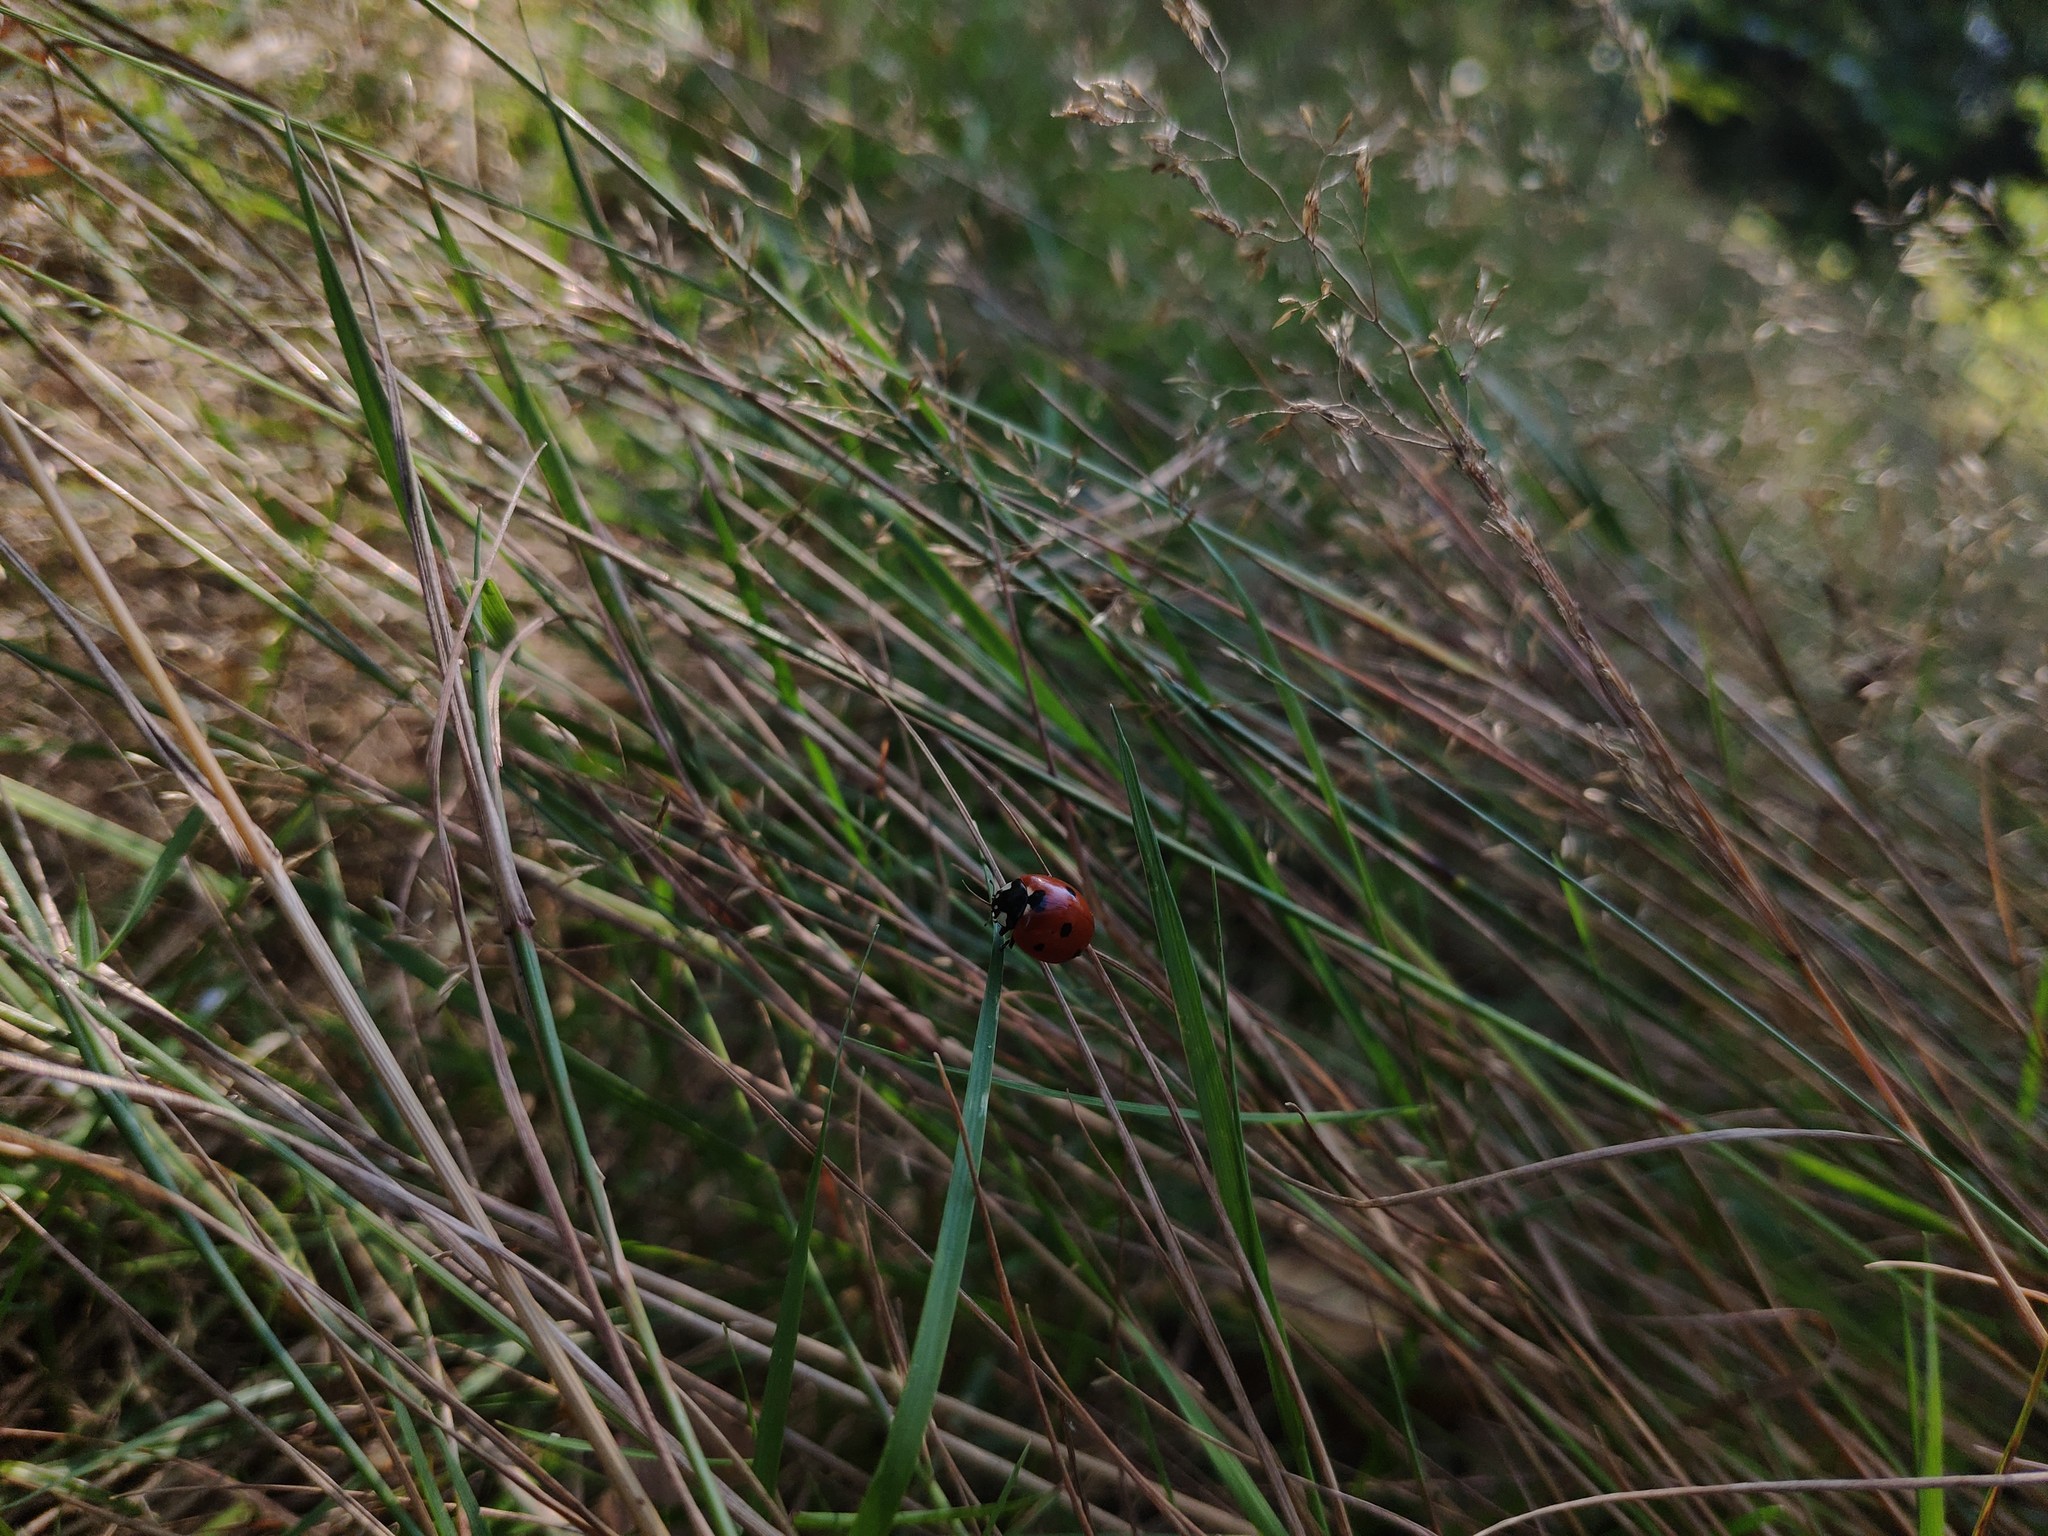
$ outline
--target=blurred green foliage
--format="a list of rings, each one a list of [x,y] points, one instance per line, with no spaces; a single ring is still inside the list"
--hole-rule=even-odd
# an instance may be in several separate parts
[[[1958,193],[1910,228],[1902,265],[1922,286],[1921,310],[1965,357],[1962,371],[1970,387],[1956,402],[1978,440],[2000,443],[2013,440],[2037,453],[2048,447],[2043,410],[2048,404],[2048,374],[2041,363],[2048,340],[2048,187],[2036,180],[2014,179],[1989,188]],[[2037,151],[2048,158],[2048,84],[2030,79],[2016,94],[2016,108],[2029,118]]]
[[[1651,0],[1632,10],[1655,35],[1671,81],[1674,126],[1704,179],[1737,196],[1762,201],[1779,219],[1836,235],[1852,229],[1856,203],[1894,204],[1902,187],[2040,174],[2043,163],[2020,98],[2027,82],[2048,70],[2048,10],[2033,4],[1946,0]],[[1898,175],[1888,157],[1911,170]]]

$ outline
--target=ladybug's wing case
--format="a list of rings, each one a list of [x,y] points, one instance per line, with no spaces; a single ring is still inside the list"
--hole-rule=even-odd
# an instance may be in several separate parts
[[[1018,877],[989,898],[990,908],[1010,942],[1021,951],[1050,964],[1059,964],[1071,959],[1090,945],[1095,927],[1093,912],[1071,884],[1055,877],[1035,874]]]

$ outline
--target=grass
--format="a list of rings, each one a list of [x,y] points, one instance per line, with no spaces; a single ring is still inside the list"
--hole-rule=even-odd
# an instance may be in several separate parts
[[[1675,234],[1686,192],[1634,124],[1643,93],[1581,70],[1587,35],[1501,20],[1497,108],[1444,87],[1348,101],[1280,19],[1242,44],[1190,5],[1073,23],[1044,12],[781,13],[374,4],[350,13],[121,17],[85,3],[6,11],[9,242],[0,281],[9,727],[0,790],[0,1518],[14,1531],[104,1530],[1115,1532],[2035,1530],[2040,1362],[2043,855],[2032,451],[2020,437],[1956,437],[1984,409],[1890,278],[1830,296],[1751,212]],[[1072,877],[1101,915],[1095,954],[1054,972],[994,948],[982,890],[1032,868]],[[1491,47],[1479,6],[1388,24],[1382,65]],[[1735,319],[1653,339],[1643,313],[1706,293]],[[1042,59],[1094,79],[1060,118]],[[1572,140],[1588,90],[1612,121]]]

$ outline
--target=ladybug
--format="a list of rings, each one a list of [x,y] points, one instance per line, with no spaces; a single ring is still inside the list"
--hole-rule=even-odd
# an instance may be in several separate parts
[[[1028,874],[1015,879],[988,898],[991,911],[1014,946],[1035,959],[1052,966],[1072,960],[1090,945],[1095,931],[1095,916],[1087,903],[1069,882],[1045,874]]]

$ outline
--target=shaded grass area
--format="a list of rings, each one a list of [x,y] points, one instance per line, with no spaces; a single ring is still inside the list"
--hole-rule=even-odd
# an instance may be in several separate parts
[[[935,58],[986,81],[1005,34],[977,12],[898,54],[923,12],[880,13],[863,57],[828,16],[477,13],[418,6],[171,26],[62,4],[8,21],[17,242],[3,251],[11,727],[0,918],[0,1330],[9,1525],[296,1530],[1254,1530],[1698,1529],[2030,1528],[2028,1425],[2048,1338],[2024,1290],[2040,1276],[2041,761],[2026,739],[2027,468],[1982,445],[1943,483],[1950,524],[1920,527],[1864,456],[1913,382],[1897,358],[1830,444],[1875,490],[1810,508],[1820,533],[1755,517],[1759,450],[1704,446],[1719,396],[1660,417],[1669,378],[1630,354],[1597,381],[1591,322],[1515,335],[1487,247],[1510,120],[1570,95],[1560,49],[1501,118],[1468,109],[1471,54],[1407,110],[1365,98],[1296,114],[1193,6],[1066,40],[1079,61],[1149,49],[1160,70],[1094,71],[1015,141],[932,129],[925,80],[891,117],[892,59]],[[993,951],[983,891],[1032,868],[1073,878],[1101,916],[1097,950],[1057,972]],[[1540,296],[1583,321],[1615,244],[1587,235]],[[1753,227],[1726,263],[1791,310]],[[1572,186],[1609,148],[1524,157]],[[1769,372],[1764,338],[1711,367]],[[1000,177],[1065,149],[1040,184]],[[1602,106],[1634,134],[1627,81]]]

